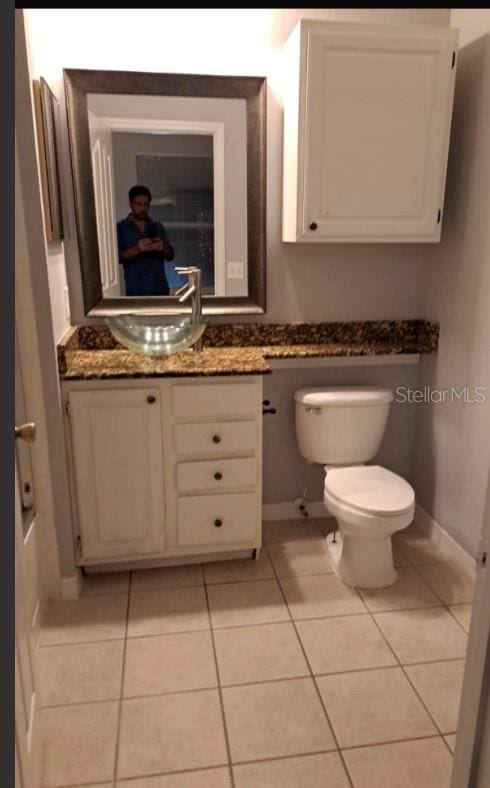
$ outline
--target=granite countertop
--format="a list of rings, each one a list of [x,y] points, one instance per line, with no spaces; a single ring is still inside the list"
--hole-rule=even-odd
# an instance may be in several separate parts
[[[208,326],[204,335],[204,344],[202,353],[189,349],[164,358],[156,358],[127,350],[116,341],[108,329],[102,326],[76,327],[69,330],[58,346],[58,361],[60,377],[66,380],[121,378],[235,375],[258,375],[272,372],[267,359],[336,357],[415,353],[428,353],[437,350],[438,324],[420,320],[406,321],[372,321],[341,323],[245,324],[213,324]]]

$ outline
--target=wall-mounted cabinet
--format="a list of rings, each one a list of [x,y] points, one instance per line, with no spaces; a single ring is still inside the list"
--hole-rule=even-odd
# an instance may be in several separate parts
[[[302,20],[287,39],[284,51],[284,136],[282,241],[290,242],[438,242],[440,238],[455,77],[458,30],[437,27],[401,27]]]

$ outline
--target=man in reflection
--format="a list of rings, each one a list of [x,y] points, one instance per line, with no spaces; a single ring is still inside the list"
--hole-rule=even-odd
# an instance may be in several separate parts
[[[163,225],[151,219],[148,212],[152,197],[149,189],[142,185],[135,185],[130,189],[128,194],[131,211],[126,218],[117,223],[117,230],[119,261],[123,266],[126,291],[126,296],[156,296],[169,295],[169,286],[165,271],[165,261],[170,261],[174,259],[175,254]]]

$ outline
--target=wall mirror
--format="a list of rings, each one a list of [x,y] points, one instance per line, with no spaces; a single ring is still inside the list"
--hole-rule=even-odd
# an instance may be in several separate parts
[[[65,69],[64,74],[84,310],[86,316],[94,317],[128,312],[153,310],[167,314],[183,311],[174,293],[186,281],[174,271],[180,265],[198,265],[202,271],[204,314],[236,314],[265,312],[265,119],[266,79],[261,77],[231,77]],[[145,186],[152,199],[140,194],[143,205],[128,201],[129,190],[136,185]],[[125,250],[135,249],[139,238],[149,238],[147,247],[129,260]]]

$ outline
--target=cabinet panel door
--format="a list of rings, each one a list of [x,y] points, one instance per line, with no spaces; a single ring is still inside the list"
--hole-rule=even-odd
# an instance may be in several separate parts
[[[447,31],[447,37],[420,35],[412,30],[406,33],[352,34],[309,30],[307,36],[307,53],[304,197],[302,221],[302,233],[313,240],[323,238],[335,240],[438,240],[440,232],[439,219],[443,200],[454,78],[453,59],[454,31]],[[316,222],[317,229],[309,229]]]
[[[161,551],[165,545],[161,422],[158,389],[78,391],[70,392],[70,404],[76,484],[83,556],[89,558]]]

